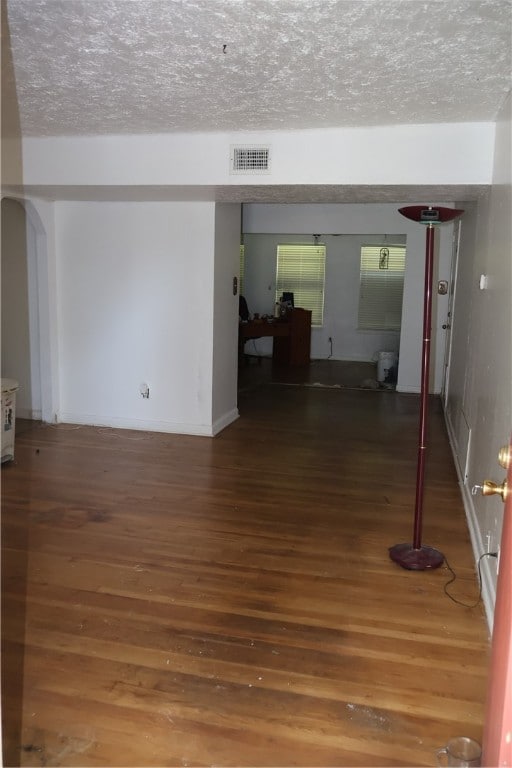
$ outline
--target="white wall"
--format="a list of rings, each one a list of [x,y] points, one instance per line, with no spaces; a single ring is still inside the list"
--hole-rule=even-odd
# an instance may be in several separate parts
[[[212,434],[212,362],[215,205],[210,203],[58,203],[56,213],[56,241],[58,284],[58,315],[60,406],[59,417],[62,421],[198,434]],[[150,399],[142,399],[138,388],[143,381],[150,386]]]
[[[401,235],[406,237],[407,250],[397,390],[407,392],[420,392],[425,246],[425,227],[408,220],[398,213],[401,204],[357,205],[353,204],[313,205],[275,205],[253,204],[244,206],[243,229],[245,241],[250,244],[252,233],[265,233],[269,235],[266,271],[257,273],[258,287],[253,299],[256,304],[261,303],[261,310],[254,306],[250,285],[250,274],[246,276],[246,294],[251,312],[257,311],[268,312],[272,311],[275,282],[271,283],[271,248],[275,281],[275,239],[269,236],[284,233],[303,234],[309,237],[314,234],[341,234],[353,236],[372,235]],[[352,353],[358,356],[351,359],[371,359],[373,353],[383,348],[384,342],[370,334],[358,332],[355,327],[358,284],[351,284],[353,294],[350,306],[350,320],[336,311],[337,277],[341,276],[341,264],[339,273],[332,282],[327,271],[326,305],[328,309],[325,328],[312,330],[312,356],[324,357],[328,346],[327,337],[332,336],[340,359],[349,359]],[[431,379],[431,391],[440,392],[442,384],[445,332],[441,327],[446,321],[448,302],[447,296],[436,296],[433,311]],[[449,224],[436,229],[436,262],[435,279],[449,279],[453,225]],[[354,279],[358,280],[358,262],[355,255],[355,240],[351,240],[352,250],[351,267]],[[335,244],[337,238],[331,236],[329,240],[334,250],[334,259],[340,258],[340,246]],[[390,336],[385,342],[392,352],[396,350],[396,341]],[[268,351],[260,339],[257,343],[263,354]],[[435,205],[452,205],[431,201]],[[327,263],[330,258],[328,250]]]
[[[23,142],[23,181],[27,185],[138,185],[295,184],[404,184],[419,185],[442,184],[489,184],[491,180],[494,127],[493,123],[458,123],[292,131],[287,130],[252,133],[203,133],[129,136],[25,138]],[[230,148],[232,144],[269,144],[271,149],[271,172],[264,175],[229,175]],[[6,164],[3,173],[3,184],[19,183],[17,164]]]
[[[470,489],[487,478],[501,480],[505,473],[496,463],[499,447],[508,443],[512,427],[512,362],[511,339],[512,317],[512,243],[510,215],[512,209],[511,146],[511,101],[510,94],[497,122],[493,185],[488,198],[475,206],[467,206],[462,222],[462,235],[454,310],[452,356],[446,410],[446,417],[456,461],[460,474],[475,556],[487,550],[487,534],[491,551],[496,551],[500,546],[503,506],[499,497],[471,496]],[[496,582],[496,560],[485,558],[482,563],[485,605],[491,626]],[[480,274],[488,277],[488,290],[479,290]]]
[[[215,209],[215,257],[214,280],[213,351],[213,381],[212,404],[213,432],[215,433],[239,416],[236,406],[237,398],[238,332],[238,292],[233,294],[233,279],[239,278],[240,248],[241,206],[237,204],[216,204]]]

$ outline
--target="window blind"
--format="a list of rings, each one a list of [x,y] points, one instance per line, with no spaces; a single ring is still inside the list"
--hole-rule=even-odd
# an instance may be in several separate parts
[[[364,330],[400,330],[401,323],[406,247],[401,245],[384,245],[361,246],[359,310],[358,315],[358,328]]]
[[[312,326],[323,326],[324,293],[326,246],[322,245],[280,244],[277,248],[276,293],[276,301],[278,301],[284,292],[294,292],[294,305],[312,311]]]

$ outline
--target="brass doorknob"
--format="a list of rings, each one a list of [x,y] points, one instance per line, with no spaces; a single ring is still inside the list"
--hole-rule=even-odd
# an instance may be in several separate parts
[[[482,487],[482,496],[489,496],[497,494],[501,496],[502,500],[505,501],[508,493],[507,481],[505,479],[500,485],[490,480],[485,480]]]
[[[501,447],[499,451],[498,458],[499,463],[504,469],[508,469],[512,462],[512,450],[510,445],[506,445]]]

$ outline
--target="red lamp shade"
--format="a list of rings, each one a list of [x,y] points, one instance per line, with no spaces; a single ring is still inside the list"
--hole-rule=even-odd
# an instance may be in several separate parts
[[[445,223],[454,219],[461,215],[465,212],[460,209],[455,209],[444,207],[422,206],[409,206],[399,209],[399,213],[411,220],[421,223],[428,224]]]

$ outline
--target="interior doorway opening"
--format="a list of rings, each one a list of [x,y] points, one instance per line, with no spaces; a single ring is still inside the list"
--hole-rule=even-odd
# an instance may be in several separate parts
[[[4,197],[1,202],[2,210],[2,349],[1,364],[2,376],[12,378],[19,382],[16,411],[18,418],[52,421],[54,411],[52,382],[54,378],[51,364],[50,345],[50,309],[46,229],[36,207],[32,202],[11,197]]]
[[[251,317],[273,316],[277,286],[283,284],[279,269],[279,256],[284,246],[291,252],[306,247],[323,247],[325,251],[325,269],[320,287],[312,283],[317,277],[308,266],[299,265],[301,284],[310,288],[314,306],[301,305],[305,309],[315,310],[319,300],[315,293],[321,294],[322,320],[311,327],[310,371],[279,371],[281,380],[329,386],[361,386],[365,388],[395,388],[397,382],[401,336],[403,292],[406,258],[406,234],[335,234],[307,236],[303,234],[247,233],[243,237],[243,272],[244,292]],[[274,339],[263,334],[244,343],[245,361],[252,358],[257,362],[272,358]],[[253,378],[262,377],[262,372],[253,371]],[[240,377],[245,381],[249,376],[245,370]],[[294,284],[292,279],[288,288],[293,292]]]

